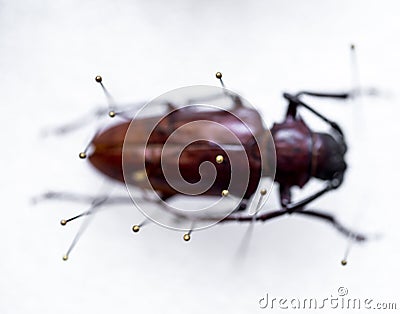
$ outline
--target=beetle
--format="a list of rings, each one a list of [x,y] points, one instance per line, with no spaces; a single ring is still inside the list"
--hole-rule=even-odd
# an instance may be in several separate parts
[[[345,99],[351,97],[352,93],[320,93],[304,91],[294,94],[284,93],[283,96],[288,103],[287,112],[282,122],[275,123],[269,131],[264,127],[260,113],[255,109],[244,106],[240,96],[228,93],[234,106],[228,111],[220,109],[200,110],[195,105],[176,109],[172,103],[167,104],[171,109],[168,115],[158,115],[136,119],[133,132],[129,132],[132,122],[131,118],[126,118],[96,134],[90,143],[91,151],[85,150],[78,155],[83,159],[87,158],[92,165],[105,176],[128,185],[134,185],[144,190],[149,189],[155,191],[162,201],[167,201],[180,193],[178,181],[178,189],[172,188],[162,169],[161,160],[161,149],[171,134],[183,126],[194,121],[207,120],[224,126],[238,138],[245,152],[249,168],[247,185],[241,195],[241,201],[232,212],[218,220],[218,224],[233,221],[246,222],[265,221],[285,215],[296,214],[319,218],[332,224],[338,231],[355,241],[366,241],[366,236],[350,230],[339,223],[333,215],[318,211],[306,209],[308,204],[325,194],[340,187],[343,181],[347,166],[344,158],[347,148],[344,134],[338,124],[332,121],[311,107],[302,100],[303,96]],[[228,159],[223,146],[214,143],[224,144],[224,138],[215,129],[196,126],[184,132],[173,143],[188,143],[191,134],[206,134],[209,138],[186,146],[179,156],[178,167],[184,181],[194,183],[201,179],[198,170],[202,163],[206,161],[213,163],[217,170],[214,182],[199,194],[207,196],[223,196],[241,194],[234,189],[225,189],[232,178],[231,167],[238,153],[233,150]],[[261,177],[272,177],[279,186],[280,208],[272,211],[260,212],[250,215],[244,213],[249,200],[256,193]],[[313,177],[323,182],[324,187],[310,196],[294,202],[291,196],[293,187],[303,188]],[[313,131],[302,118],[299,112],[301,108],[308,110],[330,126],[332,131],[326,133]],[[60,223],[64,225],[69,221],[93,212],[89,211]],[[102,82],[101,76],[97,76],[96,81],[101,84],[107,96],[109,95]],[[113,118],[121,114],[112,109],[108,115]],[[221,73],[217,72],[216,76],[225,90]],[[240,163],[237,175],[241,176],[245,171]],[[93,208],[105,202],[107,198],[93,203]],[[139,231],[142,224],[133,226],[134,233]],[[182,238],[189,242],[191,230]],[[68,254],[76,242],[75,239],[64,259],[68,259]],[[266,189],[261,189],[261,199],[266,193]],[[201,216],[198,220],[207,219]]]
[[[275,181],[279,184],[281,209],[277,211],[255,217],[255,220],[267,220],[285,214],[296,213],[318,217],[329,221],[346,235],[353,234],[342,226],[331,216],[317,212],[304,210],[306,205],[326,193],[339,187],[343,181],[346,168],[344,157],[347,147],[343,133],[338,124],[330,120],[312,108],[301,100],[302,95],[343,99],[350,97],[350,93],[337,94],[319,93],[305,91],[293,95],[284,92],[284,97],[288,102],[288,108],[284,121],[275,123],[271,129],[272,139],[276,149],[276,174]],[[148,140],[145,154],[151,157],[146,162],[146,174],[151,184],[142,187],[155,189],[164,201],[179,193],[169,186],[161,170],[160,163],[160,154],[157,154],[158,146],[164,144],[169,135],[179,127],[191,121],[205,119],[224,124],[236,134],[245,147],[250,162],[250,180],[239,210],[246,208],[246,202],[256,191],[261,175],[271,174],[270,166],[260,174],[261,161],[253,134],[265,133],[260,114],[256,110],[244,107],[240,98],[234,98],[235,106],[230,112],[241,119],[232,119],[232,115],[222,110],[214,112],[197,112],[195,107],[179,109],[164,117],[159,116],[141,119],[135,127],[135,132],[128,133],[130,121],[117,124],[96,135],[92,142],[93,149],[88,158],[91,164],[103,174],[113,179],[130,184],[140,185],[140,180],[131,180],[124,178],[122,166],[123,143],[144,142],[143,129],[155,119],[160,121]],[[222,150],[209,142],[203,142],[192,149],[188,147],[185,154],[180,156],[179,163],[183,178],[195,181],[199,180],[197,170],[201,162],[223,156]],[[311,196],[297,202],[291,201],[291,189],[296,186],[302,188],[312,177],[325,181],[326,187]],[[298,112],[301,107],[307,109],[331,126],[332,133],[313,132],[307,125]],[[219,195],[230,179],[230,173],[220,171],[212,187],[203,195]],[[269,155],[274,153],[270,142],[264,142],[260,149]],[[254,219],[250,217],[227,216],[223,221],[235,220],[244,221]],[[130,156],[131,168],[136,169],[135,161],[141,156]],[[362,241],[365,237],[354,233],[355,240]],[[220,79],[223,75],[219,72],[215,75]],[[244,122],[248,128],[238,127]],[[199,129],[193,129],[194,134],[202,131]]]

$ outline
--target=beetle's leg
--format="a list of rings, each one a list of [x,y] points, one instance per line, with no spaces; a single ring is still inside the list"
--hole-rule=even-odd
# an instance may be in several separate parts
[[[41,201],[48,200],[62,200],[75,202],[92,203],[96,200],[101,199],[106,197],[104,196],[94,196],[76,193],[62,192],[58,192],[50,191],[43,194],[32,199],[32,203],[35,204]],[[109,204],[120,204],[133,202],[129,196],[114,196],[107,199],[104,203]]]
[[[158,196],[158,198],[152,198],[148,190],[144,188],[139,188],[142,194],[142,200],[145,201],[152,203],[159,203],[159,204],[169,199],[175,195],[176,194],[166,194],[159,192],[157,192]],[[136,196],[135,198],[137,198]]]
[[[75,193],[63,192],[59,192],[49,191],[33,198],[32,199],[32,203],[35,204],[41,201],[48,200],[62,200],[78,202],[88,202],[88,203],[92,202],[94,198],[93,196]]]
[[[354,240],[359,242],[364,241],[368,238],[365,235],[352,231],[344,226],[340,223],[331,215],[316,211],[308,210],[297,210],[293,212],[293,213],[306,215],[322,219],[331,223],[338,231]],[[220,223],[225,222],[231,222],[235,221],[242,222],[247,222],[260,221],[264,222],[290,213],[287,209],[277,210],[268,212],[255,216],[244,215],[240,216],[232,214],[224,218]]]
[[[325,187],[311,195],[299,201],[290,203],[285,206],[285,207],[288,211],[290,213],[301,210],[307,205],[316,199],[320,197],[326,193],[336,188],[340,184],[338,180],[335,179],[331,181],[328,181]]]
[[[283,209],[258,215],[257,214],[256,220],[264,221],[285,214],[290,214],[294,212],[298,212],[303,210],[305,206],[326,193],[338,187],[339,182],[335,179],[327,182],[326,186],[322,189],[307,197],[302,200],[295,202],[290,202],[283,205]],[[231,214],[222,221],[228,220],[249,221],[253,220],[253,215],[243,216],[239,216]],[[290,188],[282,186],[280,189],[281,202],[284,204],[286,201],[284,200],[290,200]]]
[[[291,190],[290,186],[284,185],[285,184],[280,184],[279,187],[280,198],[281,206],[284,207],[291,203]]]
[[[240,203],[237,207],[233,212],[233,213],[237,212],[241,212],[247,209],[247,208],[249,204],[248,199],[242,199]],[[261,189],[260,194],[261,194],[253,215],[257,213],[261,208],[263,204],[262,205],[262,200],[266,194],[266,190],[265,189]]]
[[[289,107],[287,112],[287,116],[291,116],[295,117],[297,110],[298,106],[301,106],[305,108],[321,119],[329,125],[336,131],[337,131],[339,135],[343,137],[343,133],[341,129],[337,123],[332,121],[311,107],[302,101],[301,101],[299,96],[286,93],[282,94],[289,102]],[[339,94],[338,93],[336,98],[341,98],[338,96],[342,95],[342,96],[346,94],[344,94]],[[335,94],[330,94],[333,95]]]
[[[169,199],[175,195],[176,194],[172,194],[162,193],[160,191],[159,196],[162,201],[165,201]]]
[[[89,124],[97,119],[107,112],[106,109],[99,109],[82,116],[75,120],[60,126],[54,127],[45,128],[45,129],[41,131],[42,136],[55,135],[63,135],[71,132],[81,128]]]
[[[346,99],[358,96],[362,92],[355,90],[351,92],[341,93],[323,93],[307,91],[301,91],[294,95],[289,94],[284,92],[284,96],[292,105],[292,103],[296,106],[301,106],[305,108],[321,119],[329,125],[343,137],[343,133],[341,129],[337,123],[329,119],[299,99],[304,95],[318,97],[330,98],[341,99]],[[377,93],[375,89],[371,89],[364,93],[371,95],[373,95]]]
[[[231,222],[235,221],[242,222],[263,221],[266,221],[289,213],[286,209],[281,209],[279,210],[271,211],[258,215],[239,215],[231,214],[221,220],[220,223],[225,222]]]
[[[244,211],[247,207],[248,203],[248,200],[247,199],[243,199],[237,207],[233,212],[240,212]]]
[[[201,102],[205,104],[208,100],[209,101],[226,98],[227,96],[231,98],[233,102],[234,107],[238,107],[243,106],[243,102],[242,102],[241,98],[235,95],[229,91],[228,90],[224,90],[224,92],[208,96],[199,97],[195,98],[191,98],[187,100],[186,105],[189,105]]]
[[[296,211],[293,213],[300,214],[301,214],[314,217],[319,218],[331,223],[338,231],[347,236],[359,242],[364,241],[368,238],[365,235],[352,231],[344,226],[336,220],[334,216],[332,215],[317,211],[311,210],[306,210],[302,211]]]
[[[296,92],[295,97],[300,97],[304,95],[308,96],[326,98],[343,99],[347,99],[354,96],[354,92],[334,93],[325,93],[309,91],[301,91],[297,93]]]
[[[100,118],[109,114],[109,110],[106,108],[98,108],[80,117],[75,120],[57,127],[52,127],[46,128],[40,132],[43,136],[54,135],[64,135],[84,127],[96,121]],[[148,102],[141,102],[132,105],[120,106],[115,106],[114,112],[115,116],[117,116],[126,120],[131,120],[139,109]]]
[[[361,91],[360,85],[358,65],[356,51],[356,46],[353,44],[350,45],[351,59],[351,68],[353,84],[353,88],[350,92],[342,93],[324,93],[309,91],[301,91],[296,94],[297,97],[304,95],[316,97],[322,97],[331,98],[344,99],[352,97],[359,96],[360,94],[375,95],[377,92],[374,88]]]

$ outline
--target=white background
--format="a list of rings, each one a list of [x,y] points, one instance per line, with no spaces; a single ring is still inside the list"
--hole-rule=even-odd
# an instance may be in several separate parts
[[[400,42],[399,5],[397,1],[150,1],[2,1],[0,5],[0,141],[1,145],[0,292],[0,313],[236,313],[260,313],[258,302],[267,292],[273,297],[335,297],[340,286],[347,287],[349,297],[399,303],[399,245],[398,169],[399,107],[398,99]],[[352,87],[349,46],[353,42],[357,44],[360,76],[363,85],[377,87],[384,93],[383,98],[366,97],[356,102],[310,101],[324,113],[341,123],[349,138],[348,169],[345,183],[340,189],[315,202],[314,207],[333,212],[347,225],[369,233],[382,233],[382,239],[353,247],[347,268],[340,265],[347,241],[327,224],[303,217],[287,217],[256,226],[246,258],[238,259],[237,251],[247,227],[237,224],[219,226],[194,234],[191,243],[183,243],[181,234],[153,225],[143,229],[139,234],[132,234],[131,226],[143,218],[132,206],[113,207],[98,213],[68,262],[61,259],[79,225],[59,226],[59,220],[80,212],[86,205],[67,202],[47,202],[31,207],[29,199],[49,189],[97,194],[103,179],[76,155],[91,136],[93,125],[64,137],[40,138],[42,127],[60,125],[105,104],[104,97],[93,77],[100,73],[117,100],[123,102],[147,100],[171,89],[186,85],[201,84],[219,85],[213,74],[220,70],[228,87],[240,93],[263,112],[267,121],[280,121],[285,110],[281,92],[305,89],[340,91]],[[319,185],[312,181],[304,193],[310,193]],[[317,120],[309,119],[310,126],[319,127]],[[272,197],[269,206],[277,205],[277,198]]]

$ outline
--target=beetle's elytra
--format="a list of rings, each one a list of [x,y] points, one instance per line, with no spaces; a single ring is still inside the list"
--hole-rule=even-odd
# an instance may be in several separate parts
[[[260,115],[257,111],[239,105],[229,114],[224,110],[210,112],[206,111],[196,112],[196,107],[189,107],[177,110],[164,117],[157,116],[144,119],[135,123],[135,132],[128,132],[129,122],[124,122],[106,130],[95,137],[92,143],[93,149],[89,159],[93,166],[104,174],[114,179],[144,188],[154,189],[160,194],[161,198],[165,200],[179,193],[168,184],[161,168],[161,150],[170,134],[180,127],[194,120],[205,120],[222,124],[231,130],[238,138],[244,146],[250,166],[250,174],[249,183],[245,192],[244,199],[249,199],[257,189],[261,174],[261,165],[260,150],[265,150],[267,155],[275,154],[273,147],[265,134],[264,147],[259,148],[254,136],[262,136],[265,132]],[[201,138],[201,133],[209,133],[208,141],[198,141],[187,146],[179,157],[179,167],[181,174],[185,181],[194,183],[200,180],[198,169],[205,160],[218,165],[218,171],[215,183],[202,195],[220,195],[222,190],[229,186],[231,180],[230,161],[226,156],[226,151],[215,143],[220,143],[224,141],[209,125],[205,127],[198,125],[189,130]],[[122,150],[124,144],[130,152],[125,152],[126,161],[125,165],[133,175],[124,177],[122,166]],[[144,156],[146,175],[152,186],[147,185],[140,175],[140,171]],[[147,125],[153,125],[157,120],[161,120],[152,132],[148,140],[145,135]],[[268,164],[264,164],[264,174],[273,173]],[[191,139],[180,136],[177,140],[182,143],[188,143]],[[175,149],[174,142],[166,148],[167,152]],[[222,158],[223,162],[218,163],[217,157]],[[235,151],[230,152],[234,160]],[[239,169],[240,174],[246,170]],[[167,160],[167,162],[175,162],[175,160]],[[244,122],[247,127],[241,127]],[[234,194],[233,190],[229,191]],[[245,169],[247,165],[243,165]]]

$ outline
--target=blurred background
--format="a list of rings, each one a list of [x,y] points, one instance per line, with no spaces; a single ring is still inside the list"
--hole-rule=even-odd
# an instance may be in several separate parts
[[[383,302],[396,302],[399,309],[399,217],[397,200],[399,116],[398,85],[400,42],[399,2],[395,1],[287,1],[156,1],[90,1],[0,0],[0,99],[2,112],[0,116],[2,213],[0,221],[0,313],[130,313],[136,311],[143,313],[255,313],[261,311],[258,301],[268,293],[273,297],[335,297],[338,287],[347,287],[349,297],[368,298]],[[132,234],[131,226],[142,221],[142,215],[132,206],[115,206],[99,211],[67,263],[61,260],[79,227],[80,221],[61,228],[59,221],[85,210],[88,205],[61,201],[45,202],[32,206],[31,198],[49,190],[98,194],[104,179],[77,156],[93,134],[93,124],[65,136],[40,137],[42,128],[62,125],[106,104],[103,93],[93,78],[100,73],[117,102],[128,103],[149,100],[171,89],[194,84],[219,85],[214,73],[221,70],[226,85],[243,96],[261,111],[268,122],[281,121],[287,105],[281,96],[283,91],[294,92],[305,89],[320,91],[345,91],[354,87],[350,49],[350,43],[356,44],[359,77],[362,86],[378,88],[381,96],[359,98],[354,101],[308,100],[310,104],[343,126],[349,141],[348,169],[343,187],[319,199],[312,207],[334,213],[345,225],[370,234],[382,234],[379,240],[353,246],[347,267],[340,265],[348,241],[326,223],[303,217],[287,217],[256,225],[246,255],[238,250],[248,226],[234,223],[194,233],[190,243],[182,242],[182,234],[153,225],[146,226],[139,234]],[[296,197],[313,192],[320,184],[313,181],[302,191],[296,191]],[[323,127],[318,120],[303,114],[313,129]],[[272,196],[269,201],[271,208],[278,205],[277,196]],[[115,186],[116,192],[124,194],[125,186]]]

